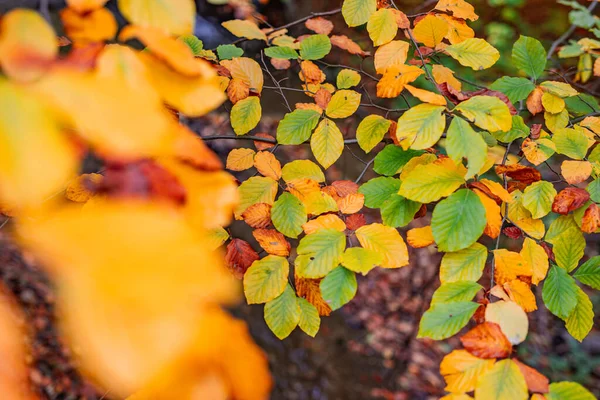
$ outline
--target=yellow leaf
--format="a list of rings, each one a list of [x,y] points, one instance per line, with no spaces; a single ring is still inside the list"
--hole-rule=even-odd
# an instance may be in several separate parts
[[[425,149],[434,146],[440,139],[444,131],[446,124],[446,119],[443,113],[446,107],[427,104],[420,104],[407,111],[399,118],[396,131],[396,137],[405,151],[407,148],[418,149]]]
[[[448,31],[445,37],[449,40],[451,44],[456,44],[468,39],[474,38],[475,34],[473,30],[468,26],[464,20],[455,18],[444,14],[437,14],[436,16],[445,20],[448,25]]]
[[[446,106],[446,99],[442,95],[436,94],[427,90],[422,89],[414,87],[410,85],[405,85],[405,87],[409,92],[409,93],[423,102],[435,105]]]
[[[545,233],[545,227],[543,222],[539,219],[533,219],[530,211],[525,208],[522,204],[522,194],[519,190],[511,193],[514,201],[508,204],[508,217],[512,223],[527,233],[527,234],[536,239],[542,239]],[[504,213],[504,207],[500,210]]]
[[[118,26],[115,18],[111,12],[107,9],[101,8],[82,14],[70,8],[61,9],[60,15],[66,35],[72,40],[79,43],[98,42],[113,40],[117,32]]]
[[[589,178],[592,172],[592,164],[588,161],[581,161],[565,160],[561,165],[561,173],[567,182],[571,185],[575,185],[579,183],[583,182]]]
[[[74,176],[78,168],[78,158],[75,147],[62,132],[59,120],[53,112],[36,98],[35,94],[25,90],[25,88],[14,85],[0,78],[0,201],[5,208],[16,209],[38,206],[46,199],[59,193],[67,182]]]
[[[250,168],[254,165],[254,161],[255,151],[251,149],[247,148],[240,148],[231,150],[227,157],[226,166],[227,169],[235,171],[242,171],[246,170]]]
[[[398,40],[394,40],[380,47],[375,51],[374,62],[376,72],[383,75],[388,67],[404,65],[407,59],[408,50],[410,46],[408,42]]]
[[[448,32],[448,23],[443,19],[437,18],[434,14],[429,14],[418,22],[414,27],[413,34],[416,41],[423,43],[426,47],[434,48],[442,41]]]
[[[321,189],[319,184],[316,180],[309,178],[295,178],[287,181],[287,190],[301,201],[304,202],[308,195],[314,192],[319,192]]]
[[[512,116],[506,104],[497,97],[481,95],[472,97],[456,106],[454,110],[460,112],[469,120],[479,127],[490,132],[494,132],[501,131],[505,132],[510,130],[512,126]]]
[[[445,390],[454,393],[461,393],[470,392],[475,389],[478,379],[491,369],[495,363],[495,359],[481,359],[472,355],[467,350],[455,350],[445,356],[440,365],[440,372],[446,382]]]
[[[0,25],[0,65],[5,75],[14,80],[28,82],[37,79],[46,72],[58,54],[58,41],[52,28],[42,16],[33,10],[15,9],[3,15]]]
[[[358,240],[362,247],[368,250],[372,250],[382,255],[383,259],[382,268],[399,268],[408,265],[409,259],[408,250],[404,241],[396,229],[375,223],[376,224],[365,225],[357,229],[355,233]]]
[[[454,72],[450,69],[442,65],[434,64],[432,68],[432,74],[437,84],[447,83],[451,87],[458,91],[461,91],[462,85],[460,81],[454,77]]]
[[[475,395],[476,399],[481,400],[528,400],[528,391],[525,379],[519,367],[510,359],[506,359],[497,362],[491,370],[481,376],[477,384]]]
[[[411,200],[423,203],[428,203],[437,201],[443,197],[447,197],[456,191],[465,181],[466,168],[461,164],[457,164],[448,158],[444,158],[431,163],[418,165],[404,176],[398,194]]]
[[[500,183],[486,179],[481,179],[479,182],[485,185],[490,191],[493,194],[499,198],[503,201],[509,203],[513,201],[513,199],[511,195]]]
[[[254,161],[254,165],[257,170],[264,176],[269,177],[277,181],[282,177],[281,165],[279,161],[271,152],[265,151],[261,151],[256,154]]]
[[[334,229],[338,231],[342,232],[346,230],[346,226],[344,222],[337,215],[333,214],[325,214],[314,219],[302,225],[302,227],[306,235],[311,234],[321,229]]]
[[[192,34],[194,32],[196,9],[194,1],[188,0],[171,0],[167,3],[158,1],[138,0],[119,0],[118,5],[119,9],[125,18],[126,18],[132,23],[140,26],[157,28],[169,34],[176,35]]]
[[[525,238],[522,249],[520,253],[525,261],[528,263],[532,270],[532,283],[536,285],[545,278],[549,267],[549,263],[548,256],[543,247],[538,244],[533,240],[529,238]]]
[[[491,238],[497,238],[501,232],[502,222],[501,210],[499,205],[492,199],[480,191],[476,189],[473,190],[478,196],[482,203],[485,209],[486,213],[486,217],[487,223],[485,228],[484,233]]]
[[[524,310],[517,304],[515,302],[502,300],[487,305],[485,313],[485,320],[488,322],[492,322],[498,324],[505,335],[513,345],[517,345],[523,342],[527,336],[529,324],[527,316]]]
[[[446,47],[445,52],[458,61],[461,65],[470,67],[474,70],[480,70],[488,68],[495,64],[500,57],[498,50],[496,49],[483,39],[475,38],[467,39],[459,43]]]
[[[504,284],[504,288],[508,294],[511,300],[518,304],[526,312],[531,312],[537,310],[537,306],[535,296],[531,290],[530,285],[520,280],[516,279],[511,281]]]
[[[336,201],[328,194],[321,191],[310,191],[305,197],[302,201],[306,207],[307,214],[312,215],[318,215],[329,212],[338,211],[338,207]]]
[[[440,0],[437,4],[435,8],[437,10],[444,11],[448,11],[453,13],[454,17],[464,19],[468,19],[474,21],[478,19],[478,15],[474,11],[474,7],[465,0]]]
[[[431,226],[430,225],[423,227],[410,229],[407,233],[407,241],[410,246],[414,248],[423,248],[435,243],[432,232]]]
[[[311,149],[317,161],[326,169],[336,162],[343,152],[344,144],[344,140],[341,132],[335,123],[331,120],[324,118],[319,124],[312,135],[310,141]]]
[[[425,153],[419,156],[414,157],[407,162],[400,170],[401,171],[400,176],[400,181],[404,181],[417,166],[421,165],[430,164],[434,162],[439,159],[433,154],[429,153]]]
[[[260,121],[262,114],[262,110],[259,97],[255,96],[251,96],[239,101],[232,107],[230,117],[231,125],[236,135],[244,135],[256,127]]]
[[[394,13],[389,8],[382,8],[370,15],[367,25],[367,30],[374,46],[380,46],[393,40],[397,33],[398,29]]]
[[[522,144],[521,149],[527,160],[536,166],[541,164],[550,158],[554,154],[556,150],[556,146],[552,140],[545,138],[541,138],[535,141],[529,138],[525,138]]]
[[[423,70],[415,66],[403,65],[395,65],[395,64],[386,68],[383,76],[377,84],[377,96],[381,98],[394,98],[400,95],[406,84],[415,81],[420,75],[424,74]]]
[[[494,273],[495,279],[498,284],[503,284],[518,278],[520,276],[531,277],[533,272],[532,266],[524,260],[521,254],[503,249],[493,250],[495,266]]]
[[[254,23],[250,21],[246,20],[235,19],[235,20],[226,21],[220,24],[234,35],[238,37],[249,39],[267,40],[266,34]]]
[[[249,86],[251,90],[257,93],[261,93],[263,85],[263,73],[259,64],[255,61],[246,57],[237,57],[230,60],[223,60],[219,63],[226,68],[231,74],[232,78],[236,78],[241,80]]]
[[[331,118],[345,118],[355,113],[359,106],[361,98],[361,94],[352,90],[340,90],[334,93],[325,111],[327,116]]]
[[[68,184],[66,188],[65,197],[69,200],[74,202],[83,203],[87,202],[94,194],[85,186],[98,184],[103,180],[103,176],[99,174],[94,173],[92,174],[83,174],[72,180]]]
[[[542,104],[545,110],[546,111],[552,114],[556,114],[561,112],[565,107],[565,101],[561,98],[549,92],[544,92],[542,95]]]
[[[79,350],[77,353],[81,367],[114,395],[122,398],[149,383],[164,366],[173,362],[185,352],[193,342],[199,318],[204,307],[190,307],[189,304],[215,304],[232,301],[237,291],[220,257],[206,247],[204,235],[191,227],[180,212],[164,204],[151,204],[134,201],[101,202],[83,212],[79,207],[65,207],[36,220],[22,220],[18,231],[23,241],[50,272],[59,289],[57,303],[63,317],[60,322],[72,345]]]

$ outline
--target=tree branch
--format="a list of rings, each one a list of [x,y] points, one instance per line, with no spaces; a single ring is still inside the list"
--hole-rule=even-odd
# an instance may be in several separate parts
[[[577,28],[576,24],[572,24],[568,30],[556,40],[552,44],[549,51],[547,56],[547,60],[550,60],[557,48],[572,35]],[[592,12],[597,5],[599,0],[595,0],[587,7],[588,11]]]

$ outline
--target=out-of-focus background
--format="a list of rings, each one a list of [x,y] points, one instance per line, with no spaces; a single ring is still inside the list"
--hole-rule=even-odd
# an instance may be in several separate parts
[[[240,305],[232,310],[235,315],[247,321],[255,339],[268,355],[275,383],[272,398],[290,400],[437,399],[443,395],[444,383],[438,370],[442,357],[460,344],[457,338],[439,342],[416,339],[419,319],[428,306],[432,292],[439,286],[438,272],[440,257],[433,248],[411,250],[411,265],[398,270],[375,270],[359,280],[357,295],[349,304],[322,320],[321,330],[314,340],[298,330],[280,342],[265,325],[262,306]],[[32,378],[48,399],[99,399],[106,394],[99,393],[79,376],[54,328],[52,288],[39,269],[28,263],[4,236],[0,236],[0,278],[16,294],[34,333]],[[502,76],[516,74],[510,63],[510,51],[519,34],[539,38],[549,49],[551,42],[569,28],[568,8],[550,0],[470,0],[481,19],[471,24],[478,37],[483,37],[501,51],[502,58],[494,67],[476,75],[470,70],[459,68],[462,77],[485,85]],[[573,380],[581,383],[600,397],[600,318],[596,317],[596,327],[581,344],[563,330],[563,323],[547,311],[540,302],[538,311],[530,314],[530,333],[525,343],[518,347],[518,356],[554,381]],[[223,21],[243,16],[254,8],[273,26],[280,26],[311,13],[335,9],[341,6],[341,0],[272,0],[268,1],[230,0],[231,5],[215,6],[199,0],[197,34],[208,49],[236,40],[219,25]],[[367,158],[358,147],[352,147],[328,172],[328,179],[355,179],[363,168],[351,153]],[[262,102],[265,117],[259,129],[272,134],[285,110],[278,94],[273,91],[265,91]],[[208,117],[188,122],[199,134],[208,135],[231,133],[226,110],[222,109]],[[62,1],[0,0],[0,13],[17,6],[40,8],[58,25],[57,10],[64,5]],[[364,29],[348,31],[339,15],[331,18],[335,23],[335,33],[348,35],[367,50],[372,50]],[[429,11],[438,1],[396,0],[396,4],[408,15]],[[309,157],[308,147],[290,146],[277,154],[283,161]],[[211,146],[224,157],[232,147],[252,145],[233,140],[210,141]],[[360,57],[337,51],[329,63],[357,66],[361,64]],[[277,79],[290,78],[283,84],[299,87],[298,75],[292,71],[277,72]],[[252,242],[252,236],[239,224],[233,223],[232,234]],[[242,44],[246,55],[258,54],[260,44],[248,42]],[[309,101],[302,93],[288,92],[290,104]],[[591,236],[586,256],[597,255],[599,250],[597,241]],[[600,91],[600,78],[595,78],[586,86],[590,92]],[[600,296],[589,291],[596,311],[600,316]],[[343,126],[344,136],[353,137],[355,125]],[[300,24],[289,32],[296,36],[307,32]],[[429,224],[426,217],[415,221],[408,228]],[[364,61],[365,70],[372,71],[372,58]],[[360,109],[358,119],[375,111]],[[117,14],[114,0],[108,5]],[[466,84],[465,90],[477,89]],[[536,288],[538,300],[541,288]],[[393,108],[394,102],[385,105]]]

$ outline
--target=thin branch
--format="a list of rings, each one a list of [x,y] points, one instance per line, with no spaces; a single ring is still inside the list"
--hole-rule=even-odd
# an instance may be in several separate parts
[[[412,29],[406,29],[405,31],[408,35],[411,41],[415,47],[421,60],[424,69],[426,73],[428,79],[435,87],[436,91],[440,94],[444,95],[444,98],[448,99],[446,97],[440,89],[432,75],[426,65],[426,63],[423,55],[418,44],[415,39],[411,30]]]
[[[312,13],[309,15],[276,28],[270,30],[265,33],[268,35],[278,31],[289,28],[302,23],[310,19],[315,17],[319,17],[335,15],[341,12],[342,8],[338,8],[333,10],[322,12]]]
[[[595,116],[600,116],[600,112],[596,111],[589,114],[579,117],[575,118],[572,120],[570,122],[571,125],[575,124],[583,120],[588,117]]]
[[[277,140],[273,138],[273,139],[263,137],[253,136],[248,136],[226,135],[213,135],[211,136],[200,136],[204,141],[221,140],[221,139],[225,140],[229,139],[230,140],[250,140],[254,141],[274,144],[278,144]],[[343,144],[354,144],[358,143],[357,139],[346,139]]]
[[[547,55],[547,60],[550,60],[557,48],[569,38],[574,32],[577,28],[576,24],[572,24],[566,32],[553,42]],[[592,12],[597,5],[599,0],[594,0],[587,8],[589,12]]]
[[[264,51],[261,51],[261,61],[266,71],[270,77],[272,81],[276,86],[279,92],[279,93],[284,100],[286,106],[290,113],[291,111],[292,113],[292,108],[291,108],[289,103],[279,83],[274,77],[268,68],[268,67],[264,59]]]
[[[364,176],[369,168],[374,162],[375,161],[375,157],[374,157],[367,163],[358,177],[354,182],[358,184]]]
[[[336,68],[341,68],[353,70],[366,76],[377,82],[379,82],[379,78],[376,77],[368,73],[363,70],[344,65],[338,64],[330,64],[325,62],[321,60],[314,60],[318,63],[327,67]]]

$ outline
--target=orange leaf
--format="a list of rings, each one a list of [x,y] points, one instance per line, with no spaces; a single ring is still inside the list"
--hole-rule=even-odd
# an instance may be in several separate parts
[[[494,181],[486,179],[481,179],[479,182],[485,185],[493,195],[497,197],[501,201],[509,203],[513,201],[511,194],[500,184]]]
[[[254,158],[254,165],[257,170],[264,176],[269,177],[277,181],[281,178],[282,174],[281,164],[277,159],[271,152],[265,151],[259,151]]]
[[[313,110],[321,114],[323,113],[323,109],[316,104],[312,103],[296,103],[295,106],[296,109],[308,109]]]
[[[437,4],[435,8],[436,10],[452,12],[455,18],[468,19],[474,21],[480,18],[475,14],[473,6],[464,0],[440,0]]]
[[[331,44],[339,48],[347,51],[351,54],[355,54],[364,57],[371,55],[369,52],[363,51],[361,47],[351,39],[344,35],[334,35],[330,37]]]
[[[233,275],[238,279],[242,279],[247,269],[251,266],[253,262],[259,259],[258,253],[253,249],[249,243],[241,239],[234,238],[227,246],[225,261],[227,266]]]
[[[322,83],[326,78],[325,74],[321,71],[317,65],[311,61],[305,60],[300,63],[301,72],[300,77],[301,80],[307,83],[316,83],[314,84]]]
[[[478,325],[465,334],[460,338],[461,342],[467,351],[477,357],[486,359],[493,358],[506,358],[512,353],[512,345],[501,330],[499,325],[489,322],[485,322]]]
[[[377,96],[381,98],[394,98],[400,95],[406,84],[412,82],[417,79],[420,75],[424,74],[423,70],[415,66],[401,65],[393,65],[385,70],[383,77],[380,80],[377,85]]]
[[[233,78],[229,83],[227,90],[227,94],[230,101],[235,104],[239,101],[244,99],[248,97],[250,92],[250,87],[246,82],[239,78]]]
[[[545,393],[549,393],[549,380],[543,375],[535,369],[524,364],[515,358],[511,359],[519,368],[525,379],[528,388],[530,392]]]
[[[96,185],[102,181],[103,176],[99,174],[94,173],[92,174],[85,174],[81,175],[70,182],[67,186],[65,196],[67,199],[74,202],[83,203],[87,202],[94,194],[89,188],[91,186]]]
[[[332,310],[326,301],[322,297],[320,289],[320,279],[310,279],[302,278],[295,274],[295,284],[297,295],[305,299],[310,303],[317,308],[320,316],[329,316]]]
[[[261,151],[262,150],[266,150],[275,147],[275,144],[266,142],[258,141],[254,140],[254,144],[257,150]],[[275,141],[275,138],[271,135],[267,133],[256,133],[258,134],[253,135],[261,138],[270,139],[274,141]]]
[[[537,306],[535,296],[532,291],[529,284],[517,279],[504,283],[504,288],[509,295],[510,299],[522,307],[525,312],[531,312],[537,310]]]
[[[363,226],[366,225],[366,219],[364,214],[352,214],[354,215],[349,215],[346,219],[345,224],[346,222],[347,229],[354,231]]]
[[[259,244],[267,253],[275,255],[284,257],[288,257],[290,253],[291,246],[289,242],[285,239],[284,235],[274,229],[255,229],[252,233],[255,238]]]
[[[390,10],[393,14],[396,20],[397,26],[401,29],[409,29],[410,27],[410,22],[406,14],[399,10],[391,8]]]
[[[582,206],[589,200],[590,196],[589,192],[583,189],[572,187],[567,187],[558,193],[554,199],[552,206],[552,211],[559,214],[565,215],[574,210]]]
[[[431,226],[430,225],[423,227],[410,229],[407,233],[407,241],[410,246],[414,248],[423,248],[435,243],[432,232]]]
[[[338,231],[342,232],[346,229],[346,225],[337,215],[333,214],[326,214],[309,221],[302,225],[302,227],[306,235],[311,234],[321,229],[334,229]]]
[[[474,191],[478,196],[484,206],[486,213],[486,219],[487,221],[484,233],[491,238],[497,238],[501,231],[502,222],[501,209],[499,205],[493,200],[481,191],[474,189]]]
[[[522,182],[527,185],[541,180],[541,173],[536,169],[532,167],[528,167],[518,164],[514,164],[510,165],[499,165],[495,167],[496,174],[500,175],[505,174],[509,177],[517,181]]]
[[[220,158],[210,149],[206,145],[200,138],[186,127],[180,124],[173,146],[173,156],[183,162],[200,170],[213,171],[219,170],[223,168]]]
[[[588,161],[581,161],[565,160],[561,165],[561,173],[565,179],[569,184],[574,185],[582,182],[588,179],[592,172],[592,164]]]
[[[19,81],[32,81],[38,78],[48,70],[58,54],[58,43],[55,33],[52,28],[41,15],[32,10],[16,9],[4,14],[0,22],[0,65],[3,71],[9,78]]]
[[[588,233],[593,233],[597,231],[600,225],[600,209],[596,203],[592,203],[586,210],[583,216],[581,228],[583,232]]]
[[[532,268],[523,258],[520,253],[512,252],[505,249],[493,250],[495,266],[494,274],[496,282],[499,284],[503,284],[513,280],[520,276],[532,276],[533,273]]]
[[[405,85],[405,87],[413,96],[426,103],[445,106],[447,104],[446,99],[442,96],[426,90],[414,87],[410,85]]]
[[[329,35],[334,27],[332,22],[324,18],[320,17],[313,18],[309,19],[305,22],[305,27],[319,34]]]
[[[529,95],[526,101],[527,108],[532,115],[535,115],[539,113],[544,111],[542,103],[542,97],[544,93],[540,87],[536,87]]]
[[[355,194],[358,193],[359,185],[352,181],[346,180],[339,180],[338,181],[334,181],[331,185],[335,190],[338,196],[343,197],[347,196],[351,194]]]
[[[449,40],[451,44],[456,44],[475,37],[475,34],[472,28],[470,28],[464,20],[453,17],[443,14],[438,14],[437,17],[443,19],[448,25],[448,29],[447,33],[445,37]]]
[[[108,0],[66,0],[67,6],[72,9],[80,13],[84,13],[98,9],[102,7],[106,4]]]
[[[244,148],[237,148],[231,150],[227,157],[226,168],[233,171],[242,171],[246,170],[250,168],[254,165],[254,158],[256,153],[252,149]]]
[[[432,74],[435,81],[439,84],[445,83],[457,91],[461,91],[462,87],[462,83],[454,77],[454,73],[451,69],[441,65],[435,64],[432,67]]]
[[[247,224],[253,228],[264,228],[268,227],[271,223],[271,211],[272,205],[265,203],[258,203],[252,205],[245,210],[241,215],[244,220]]]
[[[356,213],[361,210],[364,205],[364,195],[360,193],[353,193],[348,195],[337,200],[338,207],[340,212],[344,214],[352,214]]]
[[[286,70],[290,68],[291,66],[291,61],[287,59],[282,59],[272,58],[271,57],[270,62],[275,69],[280,70]]]
[[[314,98],[316,104],[321,110],[326,109],[331,99],[332,95],[330,92],[325,89],[321,88],[315,93]]]
[[[104,8],[99,8],[95,10],[81,14],[72,8],[66,8],[60,11],[60,16],[67,36],[75,43],[88,42],[99,42],[108,41],[114,39],[118,28],[117,23],[112,13],[108,10]]]

